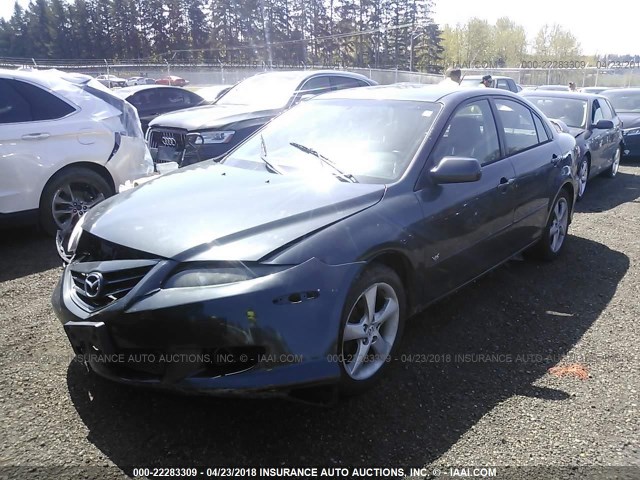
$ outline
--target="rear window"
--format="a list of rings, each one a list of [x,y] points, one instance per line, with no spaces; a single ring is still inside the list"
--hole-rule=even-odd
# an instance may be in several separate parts
[[[52,94],[39,87],[22,81],[10,79],[0,79],[0,123],[13,123],[35,121],[52,120],[62,118],[74,112],[74,107]]]

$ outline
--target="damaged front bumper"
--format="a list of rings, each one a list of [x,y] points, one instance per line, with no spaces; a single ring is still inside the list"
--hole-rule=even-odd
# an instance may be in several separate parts
[[[251,394],[288,391],[296,388],[335,383],[340,378],[340,367],[332,358],[337,349],[340,319],[348,289],[361,268],[361,263],[330,266],[314,258],[304,263],[267,276],[231,284],[208,287],[162,288],[162,283],[178,264],[170,260],[159,261],[129,293],[107,305],[91,311],[75,295],[71,269],[73,264],[67,267],[53,294],[53,306],[79,359],[100,375],[124,383],[181,390],[185,392]]]

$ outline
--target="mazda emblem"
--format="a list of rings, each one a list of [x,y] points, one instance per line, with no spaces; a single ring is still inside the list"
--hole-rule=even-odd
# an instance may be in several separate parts
[[[97,272],[91,272],[85,277],[84,284],[84,290],[87,297],[91,298],[95,298],[100,294],[103,284],[103,277],[101,273]]]
[[[177,146],[177,142],[176,139],[170,136],[162,136],[162,141],[163,145],[168,146],[174,147]]]

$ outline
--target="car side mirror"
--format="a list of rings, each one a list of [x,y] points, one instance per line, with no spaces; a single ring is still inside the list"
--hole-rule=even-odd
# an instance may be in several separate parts
[[[482,173],[479,161],[474,158],[449,156],[443,158],[435,167],[431,169],[429,175],[433,182],[437,184],[460,183],[474,182],[480,180]]]
[[[597,129],[611,129],[614,127],[613,122],[614,121],[602,119],[595,124],[594,128]]]

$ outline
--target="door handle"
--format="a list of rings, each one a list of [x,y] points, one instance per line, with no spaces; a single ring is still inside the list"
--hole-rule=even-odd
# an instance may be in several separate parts
[[[514,184],[515,182],[515,178],[513,178],[507,179],[506,177],[502,177],[499,184],[496,188],[502,193],[506,193],[510,186]]]
[[[26,134],[21,137],[24,140],[41,140],[46,139],[50,137],[50,133],[33,133],[29,134]]]
[[[557,166],[558,165],[560,161],[560,157],[558,155],[554,154],[552,156],[551,162],[553,166]]]

